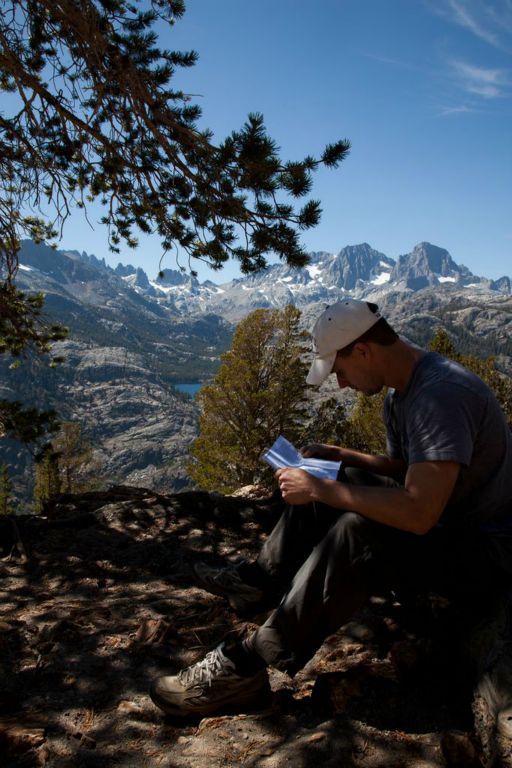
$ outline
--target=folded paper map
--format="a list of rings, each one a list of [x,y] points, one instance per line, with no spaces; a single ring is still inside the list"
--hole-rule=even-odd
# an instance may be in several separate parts
[[[336,479],[341,463],[324,459],[308,458],[302,456],[292,444],[282,436],[279,436],[272,446],[264,451],[261,458],[275,469],[289,467],[302,469],[316,477],[323,478]]]

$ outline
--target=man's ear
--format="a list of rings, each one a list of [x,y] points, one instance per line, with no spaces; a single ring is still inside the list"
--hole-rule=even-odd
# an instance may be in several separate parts
[[[367,359],[370,355],[371,350],[368,344],[364,342],[358,342],[353,346],[353,351],[356,356]]]

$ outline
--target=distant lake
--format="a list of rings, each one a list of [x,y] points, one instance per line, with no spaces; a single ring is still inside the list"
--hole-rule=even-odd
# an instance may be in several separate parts
[[[201,388],[204,385],[200,383],[175,383],[174,386],[177,391],[183,392],[189,395],[193,398]]]

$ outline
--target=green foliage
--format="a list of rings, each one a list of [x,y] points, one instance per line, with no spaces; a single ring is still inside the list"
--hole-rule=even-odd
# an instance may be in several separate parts
[[[436,330],[428,345],[429,350],[437,353],[454,360],[458,354],[452,341],[445,329],[439,326]]]
[[[344,444],[352,449],[374,454],[380,454],[385,453],[386,443],[386,434],[383,419],[383,409],[386,390],[382,390],[379,394],[368,396],[358,392],[356,402],[348,420],[345,435]]]
[[[32,350],[38,353],[50,353],[51,343],[67,338],[67,329],[58,325],[47,325],[42,315],[44,300],[43,294],[26,295],[17,289],[10,281],[6,281],[0,285],[0,353],[9,353],[16,358],[25,350]]]
[[[76,422],[63,422],[58,434],[52,441],[51,446],[58,461],[59,486],[61,491],[65,493],[76,493],[86,491],[98,485],[99,464],[92,459],[92,447],[89,441],[84,437],[80,423]]]
[[[314,442],[338,445],[346,444],[346,438],[349,421],[346,405],[336,398],[332,397],[321,402],[319,406],[315,406],[314,411],[306,425],[300,441],[303,445]]]
[[[48,433],[57,431],[59,427],[55,411],[51,410],[40,412],[36,408],[26,407],[19,401],[12,401],[0,400],[0,438],[7,438],[16,439],[26,443],[34,442]]]
[[[62,326],[46,323],[42,315],[44,297],[40,293],[28,296],[19,291],[8,278],[0,286],[0,354],[7,353],[13,360],[9,368],[15,369],[19,367],[22,355],[26,356],[27,351],[40,354],[49,353],[53,342],[61,340],[67,336],[67,329]],[[0,437],[10,437],[26,442],[32,442],[48,432],[54,431],[57,427],[54,411],[39,412],[34,408],[25,408],[19,401],[0,400]],[[59,358],[49,357],[50,368],[59,362]],[[0,268],[1,266],[1,249],[0,251]]]
[[[34,502],[34,510],[36,514],[40,514],[43,510],[45,504],[52,496],[61,492],[61,485],[59,467],[59,456],[53,449],[51,445],[47,445],[43,450],[36,460],[35,469]]]
[[[359,392],[351,409],[335,398],[330,398],[322,402],[309,422],[306,427],[302,444],[316,442],[343,446],[368,453],[384,453],[386,442],[385,430],[382,417],[385,391],[370,397]]]
[[[5,463],[0,466],[0,515],[12,514],[13,510],[11,503],[12,486],[9,475],[9,468]]]
[[[239,323],[234,335],[231,349],[223,355],[220,369],[212,384],[202,388],[197,398],[202,410],[200,422],[200,435],[192,447],[193,460],[189,468],[192,477],[203,489],[229,492],[243,485],[259,482],[270,485],[273,474],[265,470],[260,458],[262,451],[273,443],[279,434],[285,434],[292,442],[302,434],[306,397],[305,378],[307,367],[301,358],[306,346],[307,334],[299,329],[300,311],[290,305],[282,310],[256,310]]]
[[[89,442],[83,437],[81,425],[76,422],[64,422],[60,427],[58,435],[51,442],[46,444],[35,460],[35,476],[33,505],[35,513],[41,513],[44,509],[45,503],[53,496],[62,492],[67,493],[77,493],[98,488],[101,484],[101,480],[98,463],[92,460],[92,448]]]
[[[506,375],[497,370],[494,357],[483,359],[470,355],[458,353],[450,337],[444,328],[438,327],[429,344],[429,349],[445,356],[459,363],[475,373],[488,384],[495,394],[505,414],[509,425],[512,430],[512,379]]]

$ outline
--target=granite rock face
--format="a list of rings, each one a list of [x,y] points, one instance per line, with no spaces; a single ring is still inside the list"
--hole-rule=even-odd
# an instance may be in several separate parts
[[[198,409],[192,399],[175,391],[174,387],[149,367],[145,358],[121,347],[103,347],[88,345],[80,341],[66,341],[55,345],[55,352],[64,356],[65,362],[53,371],[38,363],[7,372],[0,387],[0,398],[18,399],[43,409],[55,407],[62,421],[79,422],[85,436],[93,448],[91,461],[95,469],[95,479],[100,482],[122,481],[128,484],[143,484],[164,491],[177,490],[189,484],[185,468],[189,448],[198,431]],[[2,460],[8,462],[18,496],[26,500],[30,499],[33,480],[32,456],[29,450],[15,443],[3,441]]]

